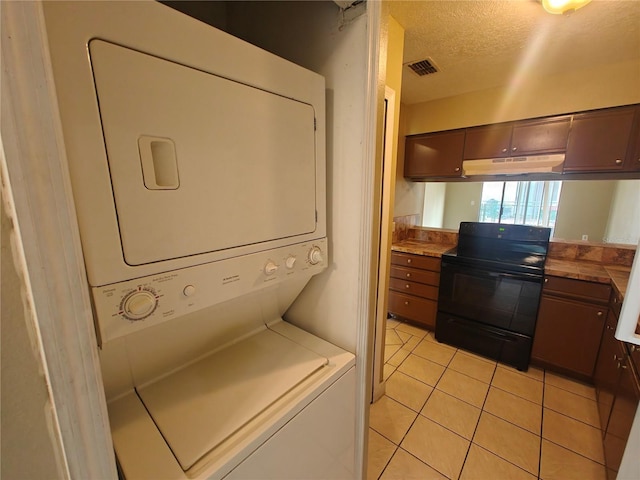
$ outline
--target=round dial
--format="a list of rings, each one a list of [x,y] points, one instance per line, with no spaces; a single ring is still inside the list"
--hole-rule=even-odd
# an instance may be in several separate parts
[[[285,262],[287,269],[293,269],[295,265],[296,261],[296,257],[292,256],[288,256]]]
[[[309,262],[313,265],[319,264],[323,261],[323,257],[322,252],[320,248],[316,246],[313,246],[309,251],[308,256]]]
[[[121,310],[124,317],[130,320],[141,320],[151,315],[157,306],[157,299],[154,292],[145,289],[143,290],[137,290],[130,293],[124,298],[121,304],[122,306]]]
[[[278,269],[279,267],[273,261],[269,260],[266,264],[264,268],[264,273],[267,275],[271,275],[275,273]]]

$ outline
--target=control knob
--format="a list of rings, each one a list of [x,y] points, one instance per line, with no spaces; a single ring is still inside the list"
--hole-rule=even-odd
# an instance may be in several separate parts
[[[320,263],[323,261],[323,257],[321,249],[317,246],[313,246],[310,250],[308,254],[308,259],[310,264],[315,265]]]
[[[269,260],[264,267],[264,273],[267,275],[271,275],[275,273],[278,269],[279,267],[271,260]]]
[[[122,305],[121,310],[125,318],[135,321],[144,319],[153,313],[157,306],[157,299],[155,293],[146,289],[133,291],[125,296],[121,304]]]

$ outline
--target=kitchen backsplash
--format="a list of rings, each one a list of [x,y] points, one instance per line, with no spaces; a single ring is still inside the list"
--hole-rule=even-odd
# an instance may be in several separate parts
[[[592,262],[608,265],[616,265],[631,267],[636,250],[635,246],[630,245],[608,244],[576,241],[572,242],[561,240],[552,240],[550,243],[548,257],[559,260]],[[431,243],[457,245],[458,234],[456,230],[432,228],[417,226],[420,216],[417,214],[398,217],[394,217],[394,221],[392,238],[394,243],[404,240],[416,240]]]

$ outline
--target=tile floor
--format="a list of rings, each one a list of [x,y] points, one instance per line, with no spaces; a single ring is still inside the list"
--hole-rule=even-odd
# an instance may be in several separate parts
[[[499,480],[503,479],[584,480],[606,479],[598,414],[594,388],[533,367],[525,373],[468,352],[438,343],[432,333],[389,318],[387,324],[385,362],[386,394],[371,406],[369,438],[368,479],[412,479]]]

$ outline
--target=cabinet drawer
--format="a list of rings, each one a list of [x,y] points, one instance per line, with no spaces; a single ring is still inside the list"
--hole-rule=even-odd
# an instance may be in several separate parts
[[[437,302],[432,300],[424,299],[410,295],[401,294],[390,290],[389,295],[388,310],[397,315],[433,328],[435,328],[435,321],[437,310]]]
[[[440,272],[441,259],[439,258],[420,255],[415,255],[402,253],[392,252],[391,259],[392,265],[398,265],[430,270]]]
[[[436,286],[423,284],[396,278],[390,278],[389,286],[391,290],[434,300],[437,300],[438,296],[438,287]]]
[[[608,301],[611,293],[611,288],[609,284],[603,284],[561,277],[548,276],[544,278],[543,292],[560,296],[575,297],[592,302],[604,303]]]
[[[396,266],[391,266],[390,273],[390,277],[407,281],[408,280],[415,282],[436,286],[439,286],[439,279],[440,275],[439,272],[435,272],[426,270],[421,270],[413,268],[408,268]]]

